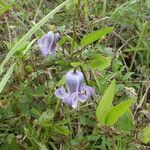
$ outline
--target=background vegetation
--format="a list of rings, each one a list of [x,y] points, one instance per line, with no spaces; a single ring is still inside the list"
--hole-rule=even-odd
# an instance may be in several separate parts
[[[99,149],[104,150],[146,150],[150,149],[150,85],[150,1],[148,0],[84,0],[69,0],[65,1],[61,0],[0,0],[0,85],[0,149],[5,150],[18,150],[22,149],[37,150],[46,150],[50,149],[59,150],[77,149],[82,150],[95,150]],[[62,103],[54,94],[56,87],[65,86],[65,73],[79,65],[78,70],[83,72],[85,76],[85,83],[91,86],[95,89],[95,93],[92,99],[83,104],[79,104],[78,108],[74,109]],[[37,42],[38,39],[51,30],[54,32],[60,31],[61,37],[56,55],[50,55],[44,59],[41,54]]]

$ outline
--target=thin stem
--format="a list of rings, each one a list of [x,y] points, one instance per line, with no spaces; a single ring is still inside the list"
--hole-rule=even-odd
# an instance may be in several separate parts
[[[80,67],[81,71],[83,74],[86,84],[89,85],[88,82],[87,78],[81,65]]]
[[[80,66],[76,66],[74,69],[73,73],[76,74],[77,70],[77,68]]]

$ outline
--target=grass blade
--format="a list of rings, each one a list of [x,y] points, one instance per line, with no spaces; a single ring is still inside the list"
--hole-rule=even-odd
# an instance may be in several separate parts
[[[15,63],[13,63],[9,68],[5,75],[2,79],[0,83],[0,93],[1,93],[5,85],[9,79],[11,75],[12,74],[14,69]]]

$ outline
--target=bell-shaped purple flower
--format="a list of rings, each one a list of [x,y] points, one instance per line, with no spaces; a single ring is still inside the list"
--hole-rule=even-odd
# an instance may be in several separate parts
[[[51,31],[49,31],[49,32],[41,37],[38,41],[38,45],[42,54],[44,57],[48,55],[49,54],[53,54],[51,55],[55,54],[55,50],[57,49],[59,38],[60,40],[60,34],[58,32],[55,34]]]
[[[56,90],[55,93],[56,97],[60,98],[65,103],[73,107],[74,108],[78,107],[77,106],[78,101],[82,102],[82,103],[84,102],[94,94],[94,90],[93,88],[89,86],[85,86],[83,83],[83,79],[84,79],[82,72],[78,71],[69,71],[68,73],[67,71],[66,78],[66,82],[68,91],[67,93],[63,87],[62,87]]]

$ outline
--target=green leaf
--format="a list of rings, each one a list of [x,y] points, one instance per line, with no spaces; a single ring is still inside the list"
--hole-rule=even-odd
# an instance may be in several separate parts
[[[118,119],[117,124],[116,124],[118,129],[121,130],[128,132],[130,132],[134,126],[133,125],[132,113],[131,110],[129,111],[122,116],[122,117]]]
[[[37,118],[38,118],[42,115],[40,113],[36,108],[32,107],[30,111],[32,116],[36,117]]]
[[[92,43],[97,40],[104,38],[105,36],[113,31],[113,27],[105,27],[107,28],[100,29],[95,31],[91,33],[90,33],[82,38],[80,43],[82,47],[83,46],[86,46]]]
[[[21,38],[13,47],[6,56],[2,63],[1,62],[0,69],[0,75],[2,74],[4,65],[6,64],[13,55],[18,49],[22,44],[23,43],[31,37],[33,33],[34,33],[43,25],[51,18],[52,18],[54,14],[55,14],[67,4],[68,0],[67,0],[61,4],[53,10],[42,19],[35,25]]]
[[[47,111],[43,112],[39,119],[39,124],[46,127],[51,126],[50,122],[53,118],[54,116],[54,112],[51,111],[53,110],[48,109]]]
[[[73,42],[73,38],[69,37],[71,36],[65,35],[67,36],[64,36],[60,39],[59,44],[59,46],[61,46],[67,42],[71,42],[72,43]],[[74,43],[75,48],[79,47],[78,46],[77,42],[75,40]]]
[[[11,7],[16,3],[13,2],[9,4],[3,3],[5,2],[0,1],[0,7],[1,5],[0,10],[0,16],[6,12],[11,9]]]
[[[54,130],[61,134],[65,135],[69,135],[70,133],[70,132],[67,126],[60,126],[56,125],[54,129],[56,129]]]
[[[95,126],[96,124],[96,122],[92,119],[85,116],[80,116],[80,122],[82,125],[89,126]]]
[[[86,63],[82,62],[71,62],[70,65],[74,67],[76,67],[81,66],[83,69],[84,71],[86,68]]]
[[[4,76],[0,82],[0,93],[1,93],[5,85],[9,79],[12,73],[13,73],[14,67],[16,63],[13,63],[9,68]]]
[[[150,125],[149,125],[145,127],[142,132],[143,132],[142,135],[142,139],[141,137],[142,142],[146,144],[150,142]]]
[[[21,150],[21,147],[17,142],[15,135],[11,133],[11,135],[10,133],[7,137],[8,149],[11,150]]]
[[[124,101],[115,106],[111,108],[107,114],[105,121],[108,126],[111,126],[115,124],[121,116],[122,116],[128,111],[131,106],[135,101],[133,99],[129,99],[129,100]]]
[[[99,54],[97,54],[92,58],[93,59],[89,61],[89,66],[90,64],[91,69],[95,68],[99,70],[100,71],[105,69],[109,67],[111,62],[111,58],[110,57],[106,57]]]
[[[56,85],[57,86],[59,87],[60,86],[64,85],[66,80],[66,75],[63,75],[63,76]]]
[[[116,85],[114,79],[106,90],[103,96],[100,101],[96,110],[96,115],[98,120],[101,125],[104,125],[105,123],[105,118],[107,114],[111,108],[112,107],[112,103],[115,93],[115,87]]]

